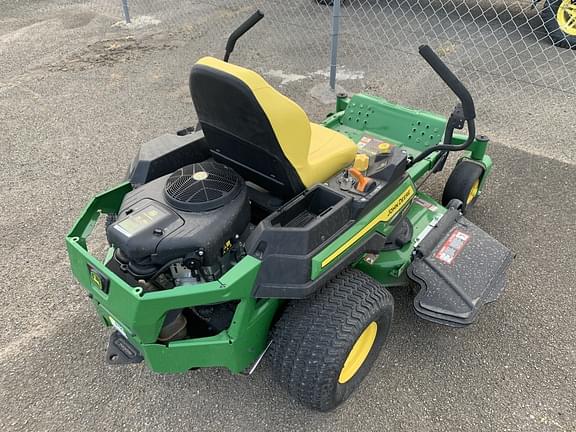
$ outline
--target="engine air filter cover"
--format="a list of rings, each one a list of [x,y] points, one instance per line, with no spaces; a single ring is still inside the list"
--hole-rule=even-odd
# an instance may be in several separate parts
[[[191,212],[202,212],[217,209],[232,201],[239,194],[243,187],[243,180],[234,170],[222,164],[212,161],[206,161],[183,167],[175,172],[167,179],[164,192],[166,200],[174,207],[180,210]]]

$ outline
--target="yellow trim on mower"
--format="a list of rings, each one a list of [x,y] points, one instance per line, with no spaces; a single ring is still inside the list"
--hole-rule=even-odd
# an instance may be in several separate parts
[[[357,241],[372,229],[380,222],[387,222],[393,219],[393,218],[404,206],[414,194],[414,188],[410,186],[393,202],[380,214],[333,253],[321,262],[321,268],[324,268],[337,258]]]

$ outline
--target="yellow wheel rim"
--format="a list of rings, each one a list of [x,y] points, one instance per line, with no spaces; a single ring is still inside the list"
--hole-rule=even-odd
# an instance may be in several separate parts
[[[572,0],[563,0],[558,9],[556,16],[557,21],[560,28],[565,34],[572,36],[576,36],[576,4],[573,3]]]
[[[479,180],[476,180],[473,184],[471,189],[468,195],[467,200],[467,204],[470,204],[476,197],[478,195],[480,182]]]
[[[358,371],[366,359],[375,341],[377,333],[377,323],[372,321],[365,329],[356,341],[349,354],[342,368],[338,381],[341,384],[348,382]]]

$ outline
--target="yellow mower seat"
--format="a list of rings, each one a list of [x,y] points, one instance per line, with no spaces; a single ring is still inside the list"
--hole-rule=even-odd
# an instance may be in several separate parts
[[[232,167],[245,178],[279,195],[292,196],[313,185],[326,180],[354,161],[357,148],[354,142],[344,135],[317,124],[311,123],[302,108],[268,84],[261,76],[253,71],[208,56],[198,61],[191,70],[190,85],[192,97],[205,136],[214,158]]]

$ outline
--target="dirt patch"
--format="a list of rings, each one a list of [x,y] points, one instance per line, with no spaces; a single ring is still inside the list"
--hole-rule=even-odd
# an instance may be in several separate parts
[[[99,41],[89,45],[85,48],[72,54],[63,60],[56,63],[51,64],[46,68],[50,71],[81,71],[94,68],[100,66],[111,66],[115,64],[127,62],[136,59],[148,52],[159,50],[171,49],[175,47],[172,43],[151,39],[138,39],[133,36],[126,36],[126,37],[110,39]]]

